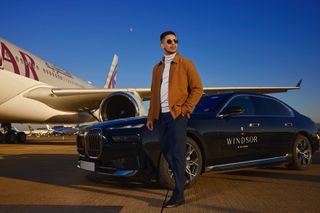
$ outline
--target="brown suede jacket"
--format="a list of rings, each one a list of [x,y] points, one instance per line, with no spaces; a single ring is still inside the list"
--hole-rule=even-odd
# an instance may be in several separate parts
[[[182,57],[177,53],[172,63],[171,64],[169,76],[168,101],[170,111],[174,119],[178,117],[181,113],[189,118],[192,111],[194,107],[200,99],[203,93],[203,89],[201,81],[196,69],[192,62]],[[160,101],[160,89],[162,80],[162,76],[164,69],[164,58],[160,63],[156,64],[153,70],[153,75],[152,79],[151,92],[150,104],[148,116],[148,121],[153,121],[158,119],[161,110]]]

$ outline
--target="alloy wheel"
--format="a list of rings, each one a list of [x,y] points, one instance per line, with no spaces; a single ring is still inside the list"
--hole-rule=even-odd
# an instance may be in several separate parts
[[[310,143],[303,138],[300,138],[302,139],[298,141],[296,147],[296,155],[298,163],[303,167],[305,167],[309,165],[311,161],[312,155],[312,151]]]
[[[186,167],[185,171],[186,179],[186,184],[190,183],[196,178],[200,168],[199,161],[199,155],[193,145],[189,143],[186,143]],[[169,174],[172,179],[173,179],[173,173],[171,169],[169,167]]]

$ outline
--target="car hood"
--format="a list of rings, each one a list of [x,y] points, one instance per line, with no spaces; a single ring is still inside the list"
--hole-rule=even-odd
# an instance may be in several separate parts
[[[113,128],[126,127],[126,125],[129,129],[132,126],[138,126],[136,125],[142,124],[144,124],[139,127],[145,126],[143,125],[146,124],[147,120],[147,117],[145,116],[143,117],[134,117],[122,119],[118,119],[114,120],[106,121],[94,124],[88,127],[89,129],[96,128]]]

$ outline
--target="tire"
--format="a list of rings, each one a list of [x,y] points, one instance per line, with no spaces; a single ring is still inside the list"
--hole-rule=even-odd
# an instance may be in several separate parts
[[[187,136],[186,147],[186,167],[185,171],[186,177],[186,187],[193,185],[196,181],[200,175],[202,170],[202,156],[201,151],[199,147],[195,141],[191,138]],[[173,174],[171,170],[168,165],[168,164],[163,155],[161,155],[159,164],[158,177],[159,184],[164,188],[170,189],[174,189],[174,183]]]
[[[16,135],[14,131],[10,131],[5,134],[5,139],[6,143],[11,143],[9,144],[17,143],[17,140]]]
[[[0,143],[4,143],[5,141],[5,136],[1,131],[0,133]]]
[[[26,134],[23,132],[18,132],[16,137],[17,137],[18,144],[19,143],[25,143],[26,141]]]
[[[313,155],[312,151],[312,147],[310,142],[308,138],[302,135],[298,135],[294,143],[293,142],[292,153],[292,159],[289,165],[291,168],[299,170],[303,170],[308,168],[312,162]]]

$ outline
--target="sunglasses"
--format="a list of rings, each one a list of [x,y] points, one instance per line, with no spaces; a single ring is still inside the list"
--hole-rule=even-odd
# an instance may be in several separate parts
[[[178,44],[178,40],[176,39],[170,40],[172,39],[168,39],[167,41],[166,39],[166,43],[170,45],[171,43],[172,45],[174,41],[175,44]]]

